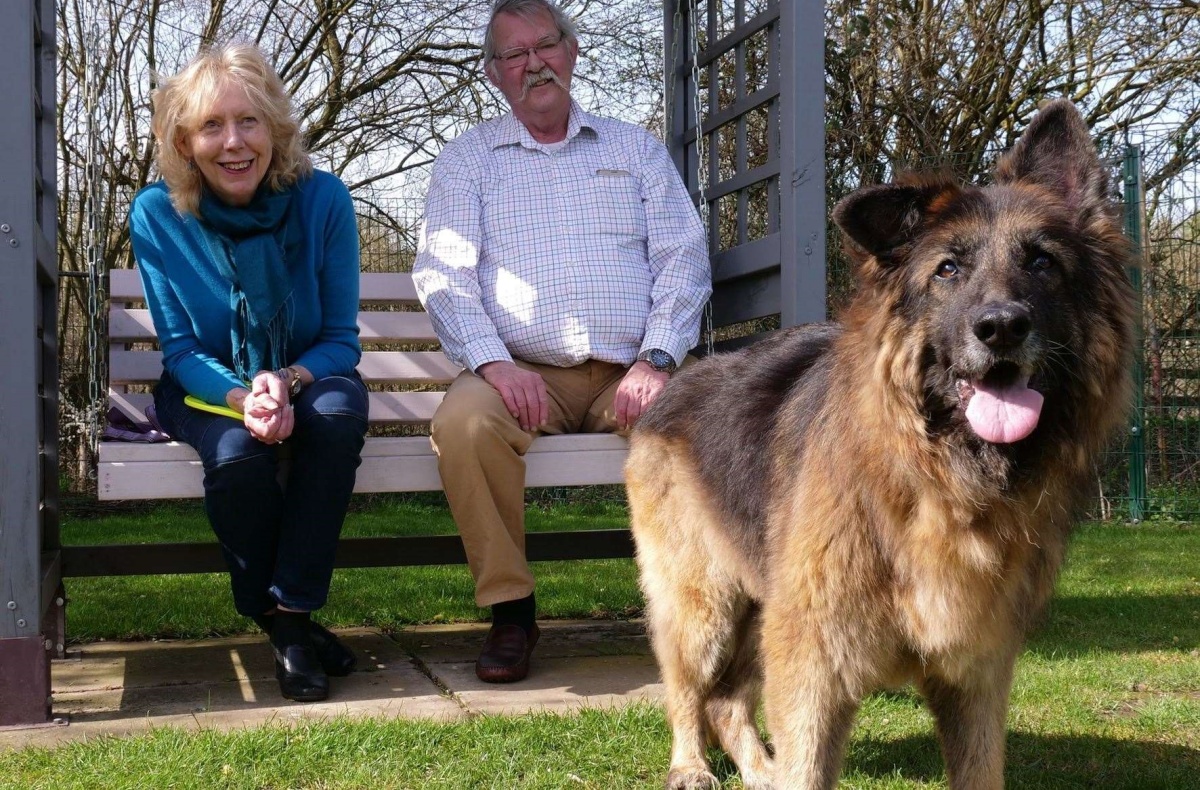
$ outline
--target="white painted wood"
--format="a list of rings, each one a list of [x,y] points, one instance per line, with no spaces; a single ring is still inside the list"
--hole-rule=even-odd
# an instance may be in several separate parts
[[[374,425],[423,424],[429,422],[444,395],[442,391],[421,392],[406,391],[402,392],[369,392],[369,420]],[[120,409],[134,421],[141,422],[146,421],[145,410],[153,401],[151,393],[126,393],[110,392],[110,404]]]
[[[361,273],[360,278],[360,301],[367,302],[414,303],[418,301],[410,273]],[[136,269],[116,269],[109,272],[109,290],[110,300],[116,302],[142,301],[144,297],[140,276]]]
[[[202,467],[193,449],[179,442],[152,445],[131,443],[107,442],[101,444],[98,480],[98,498],[103,501],[126,499],[197,498],[202,496]],[[540,437],[533,442],[526,456],[528,487],[610,484],[622,482],[627,443],[623,437],[607,434],[576,434]],[[363,461],[357,473],[355,491],[359,493],[442,490],[435,457],[427,437],[369,437],[363,452]]]
[[[358,321],[360,342],[373,343],[377,342],[418,343],[439,343],[438,339],[433,329],[430,317],[425,312],[400,312],[364,311],[359,314]]]
[[[130,308],[115,306],[109,311],[109,343],[141,342],[156,341],[156,333],[154,329],[149,311],[144,308]]]
[[[145,299],[139,274],[136,269],[114,269],[109,271],[109,297],[112,302],[126,302]]]
[[[362,273],[360,277],[360,301],[368,303],[380,302],[397,303],[419,303],[412,279],[411,273]]]
[[[452,363],[439,351],[416,351],[406,352],[368,351],[364,353],[357,368],[364,381],[370,384],[385,383],[413,385],[430,384],[449,384],[462,369]],[[109,370],[110,384],[149,384],[157,381],[161,374],[161,352],[154,350],[130,350],[110,348]]]
[[[362,343],[376,343],[436,344],[438,340],[427,313],[414,311],[406,312],[363,311],[358,315],[359,337]],[[131,308],[115,306],[109,312],[109,343],[156,342],[156,335],[149,311],[144,308]]]
[[[357,369],[366,383],[387,383],[413,385],[430,384],[449,384],[461,372],[461,368],[448,360],[440,351],[423,351],[403,352],[369,351],[364,353]]]

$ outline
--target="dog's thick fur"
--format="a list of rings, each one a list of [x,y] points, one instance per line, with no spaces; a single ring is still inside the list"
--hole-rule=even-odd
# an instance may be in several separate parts
[[[1065,100],[1047,104],[997,168],[993,187],[960,186],[941,176],[861,189],[841,202],[833,214],[856,261],[857,293],[840,322],[793,329],[740,352],[710,357],[678,375],[636,427],[625,474],[653,647],[665,682],[674,740],[668,788],[716,786],[703,755],[707,740],[718,741],[735,761],[747,786],[799,790],[834,787],[856,710],[864,694],[912,681],[932,708],[952,788],[1002,787],[1005,718],[1013,666],[1027,629],[1049,599],[1093,461],[1121,420],[1128,397],[1134,306],[1124,270],[1131,256],[1107,199],[1105,175],[1079,113]],[[1000,389],[1027,379],[1045,401],[1035,427],[1024,438],[985,441],[967,418],[966,403],[986,388]],[[762,694],[774,758],[760,740],[754,720]]]

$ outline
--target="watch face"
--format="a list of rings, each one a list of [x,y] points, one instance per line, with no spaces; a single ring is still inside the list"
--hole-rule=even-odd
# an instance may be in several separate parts
[[[673,357],[667,352],[660,349],[651,349],[646,352],[644,356],[646,361],[656,370],[662,372],[673,372],[676,366]]]

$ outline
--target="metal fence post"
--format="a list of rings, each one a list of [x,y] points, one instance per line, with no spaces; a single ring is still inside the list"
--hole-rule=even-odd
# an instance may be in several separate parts
[[[1136,258],[1133,266],[1129,267],[1128,274],[1138,300],[1138,314],[1132,375],[1134,387],[1133,405],[1130,420],[1128,452],[1129,502],[1129,518],[1136,523],[1145,519],[1147,507],[1147,494],[1144,405],[1144,374],[1141,318],[1142,314],[1142,260],[1144,248],[1143,223],[1144,214],[1140,146],[1127,143],[1123,165],[1124,230],[1135,251]]]

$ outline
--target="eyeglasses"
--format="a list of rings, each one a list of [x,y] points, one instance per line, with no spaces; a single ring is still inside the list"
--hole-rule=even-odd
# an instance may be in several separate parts
[[[512,48],[495,55],[494,59],[506,67],[511,68],[525,67],[531,53],[536,53],[541,60],[546,60],[557,54],[559,45],[563,42],[564,35],[560,33],[557,37],[552,38],[548,37],[541,39],[531,47],[517,48]]]

